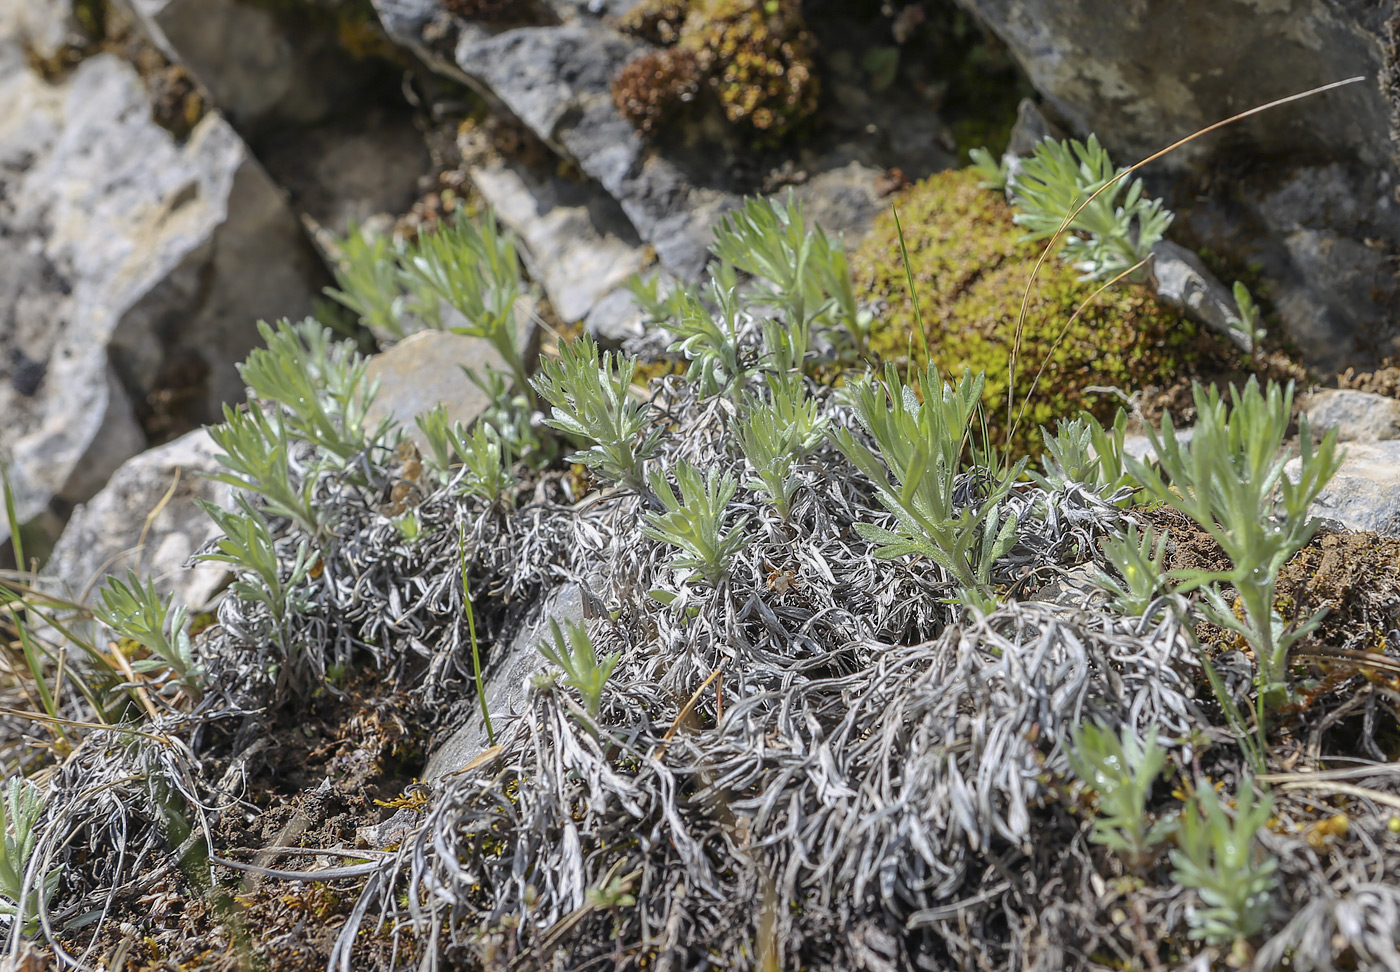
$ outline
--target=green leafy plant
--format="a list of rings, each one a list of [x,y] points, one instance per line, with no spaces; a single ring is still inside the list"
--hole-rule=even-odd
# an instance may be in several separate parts
[[[506,363],[521,391],[528,395],[530,386],[517,342],[514,305],[521,291],[521,277],[515,242],[511,236],[500,231],[493,214],[477,224],[465,218],[455,218],[448,227],[420,234],[415,244],[405,252],[403,263],[404,280],[412,287],[418,287],[422,293],[439,298],[460,313],[467,323],[449,329],[487,340]]]
[[[981,495],[960,503],[956,497],[973,492],[960,488],[961,459],[978,407],[985,376],[965,372],[955,386],[945,383],[933,370],[916,371],[912,377],[922,394],[905,385],[892,365],[888,367],[883,387],[863,378],[850,387],[858,420],[878,444],[879,456],[845,428],[830,433],[839,450],[875,485],[880,502],[895,518],[899,527],[893,531],[862,522],[855,527],[862,537],[876,544],[875,556],[887,559],[913,554],[928,557],[950,574],[965,604],[985,611],[996,604],[990,574],[995,561],[1009,551],[1015,540],[1017,523],[1015,516],[1001,517],[999,505],[1026,464],[1023,459],[981,491]]]
[[[1252,376],[1242,392],[1232,386],[1228,405],[1216,389],[1193,388],[1198,418],[1190,443],[1178,442],[1169,416],[1164,417],[1160,431],[1148,429],[1160,470],[1128,457],[1125,461],[1130,471],[1152,497],[1185,513],[1218,542],[1232,564],[1229,572],[1173,571],[1184,583],[1181,590],[1202,589],[1204,614],[1213,622],[1244,637],[1254,651],[1257,668],[1259,717],[1289,700],[1288,651],[1291,645],[1315,628],[1321,613],[1288,630],[1274,612],[1276,583],[1281,568],[1312,536],[1317,522],[1308,518],[1308,509],[1341,464],[1333,429],[1314,447],[1306,415],[1299,415],[1300,471],[1296,482],[1285,475],[1282,447],[1290,422],[1293,388],[1270,382],[1264,392]],[[1233,586],[1245,611],[1240,619],[1219,585],[1223,582]]]
[[[969,154],[973,170],[982,178],[978,185],[982,188],[1002,192],[1007,190],[1010,172],[1004,161],[997,158],[985,147],[970,149]]]
[[[859,310],[843,246],[816,227],[809,228],[801,206],[790,193],[785,205],[762,199],[748,199],[740,208],[726,215],[715,231],[712,250],[721,260],[753,276],[759,283],[760,300],[785,312],[787,328],[803,333],[815,323],[833,324],[844,328],[860,354],[867,344],[870,319]]]
[[[126,582],[112,577],[100,593],[101,605],[93,613],[119,637],[130,639],[150,651],[153,657],[137,660],[131,663],[132,670],[139,673],[169,671],[178,685],[192,701],[199,702],[203,693],[203,671],[193,656],[190,637],[185,630],[186,611],[183,605],[175,605],[173,597],[161,598],[151,581],[143,585],[135,571],[128,569]]]
[[[567,457],[597,470],[604,476],[639,492],[646,492],[643,463],[654,451],[660,433],[658,429],[644,435],[650,422],[650,405],[633,399],[630,390],[636,367],[635,359],[607,353],[600,355],[596,343],[586,336],[576,342],[562,345],[557,359],[542,359],[534,388],[553,407],[549,425],[592,445]]]
[[[816,401],[806,397],[799,375],[770,375],[767,382],[769,398],[753,397],[746,400],[747,411],[734,425],[735,437],[758,478],[744,482],[745,489],[767,494],[782,518],[787,519],[799,481],[788,474],[824,436],[826,422],[819,414]]]
[[[1093,823],[1091,840],[1118,853],[1131,868],[1140,869],[1151,863],[1159,847],[1175,829],[1175,820],[1153,820],[1146,810],[1151,788],[1167,766],[1167,752],[1158,743],[1155,727],[1149,730],[1145,740],[1140,740],[1131,729],[1125,728],[1121,734],[1101,725],[1085,724],[1074,728],[1066,756],[1074,773],[1098,795],[1098,814]]]
[[[267,347],[253,350],[237,371],[255,397],[279,404],[286,410],[285,427],[293,436],[312,443],[344,462],[358,455],[387,431],[387,421],[372,432],[365,425],[368,409],[377,391],[377,384],[366,380],[367,359],[358,353],[350,341],[335,341],[331,331],[312,318],[295,325],[283,319],[275,329],[262,321],[257,325]]]
[[[215,550],[199,555],[201,560],[224,563],[235,568],[238,575],[231,586],[232,593],[244,600],[265,605],[280,640],[286,619],[304,606],[295,589],[309,574],[317,559],[306,541],[300,542],[285,575],[266,516],[245,496],[239,495],[236,500],[238,510],[227,510],[206,501],[196,501],[226,536],[217,541]]]
[[[18,922],[26,935],[34,934],[39,924],[35,916],[39,902],[48,902],[57,888],[61,872],[56,868],[38,878],[39,887],[26,886],[26,878],[37,844],[36,827],[42,814],[46,799],[39,787],[16,775],[7,780],[3,798],[0,802],[0,829],[3,833],[3,842],[0,846],[0,919],[11,925]]]
[[[479,496],[494,505],[507,498],[516,482],[510,470],[510,457],[500,439],[492,435],[489,427],[479,423],[470,435],[460,423],[449,423],[445,408],[440,405],[415,417],[415,421],[423,435],[429,453],[428,462],[442,483],[446,484],[454,479],[453,466],[465,466],[463,475],[458,480],[458,491],[465,495]]]
[[[1061,255],[1083,273],[1085,279],[1110,279],[1148,257],[1153,245],[1162,238],[1174,215],[1157,199],[1145,199],[1141,181],[1124,178],[1127,169],[1116,169],[1095,136],[1091,135],[1087,142],[1046,140],[1037,145],[1033,155],[1022,163],[1012,182],[1017,223],[1030,231],[1024,239],[1039,240],[1055,237],[1066,220],[1098,190],[1110,182],[1114,184],[1076,214],[1065,228],[1072,234],[1068,238]]]
[[[290,519],[310,536],[320,538],[324,532],[324,513],[313,503],[314,476],[293,476],[290,460],[291,441],[286,429],[284,415],[279,408],[271,419],[256,403],[236,407],[224,405],[224,423],[209,427],[209,435],[223,452],[215,455],[222,469],[208,474],[208,478],[259,494],[264,500],[270,513]]]
[[[333,242],[340,257],[332,268],[339,288],[327,288],[325,294],[356,314],[363,325],[396,337],[404,337],[405,329],[403,323],[404,301],[398,257],[399,251],[384,234],[367,236],[358,225],[351,224],[345,236]]]
[[[534,424],[534,404],[526,392],[513,390],[507,376],[499,370],[488,365],[479,370],[464,367],[465,374],[489,399],[477,421],[485,428],[492,439],[500,444],[503,456],[509,461],[519,461],[536,470],[544,469],[557,457],[559,450],[558,439],[537,429]]]
[[[1270,817],[1273,800],[1267,795],[1256,799],[1252,781],[1246,779],[1241,782],[1233,818],[1226,812],[1209,781],[1198,780],[1194,796],[1181,818],[1177,834],[1177,847],[1169,855],[1174,868],[1171,879],[1198,894],[1202,907],[1187,910],[1190,937],[1216,945],[1241,944],[1265,930],[1271,911],[1273,891],[1277,882],[1277,861],[1257,847],[1256,835]]]
[[[584,623],[569,621],[562,632],[557,620],[550,618],[551,641],[539,644],[539,651],[546,660],[563,671],[565,684],[578,691],[590,721],[596,722],[601,706],[603,691],[607,681],[620,659],[620,653],[612,653],[600,659]]]
[[[721,478],[713,467],[703,479],[699,469],[684,460],[676,465],[675,475],[682,494],[678,498],[660,469],[652,469],[651,489],[664,507],[664,512],[649,514],[641,532],[652,538],[679,548],[680,552],[671,558],[670,567],[691,571],[708,584],[717,587],[728,574],[732,560],[744,544],[742,533],[749,517],[741,515],[728,532],[723,531],[724,510],[738,488],[735,479],[727,474]]]
[[[1169,535],[1166,531],[1154,539],[1154,531],[1148,525],[1139,533],[1137,525],[1130,523],[1123,536],[1106,539],[1103,545],[1105,555],[1116,571],[1117,578],[1097,569],[1090,575],[1093,582],[1110,596],[1110,602],[1115,609],[1129,616],[1141,616],[1168,587],[1168,574],[1165,564],[1165,553]]]
[[[1250,341],[1256,343],[1263,340],[1266,335],[1265,331],[1257,326],[1261,313],[1260,309],[1253,299],[1247,286],[1241,281],[1235,281],[1232,292],[1240,322],[1240,329],[1249,337]]]
[[[740,342],[740,308],[737,283],[732,265],[721,264],[715,270],[709,289],[714,311],[689,288],[677,286],[669,294],[656,319],[664,322],[676,339],[668,348],[670,352],[684,355],[691,364],[687,371],[687,378],[696,383],[701,396],[721,394],[742,388],[758,366],[756,362],[747,359]]]

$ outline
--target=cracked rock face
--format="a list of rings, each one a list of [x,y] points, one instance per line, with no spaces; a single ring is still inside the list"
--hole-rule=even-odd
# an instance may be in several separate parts
[[[1095,132],[1119,164],[1133,163],[1218,120],[1309,88],[1363,74],[1366,80],[1270,111],[1184,147],[1143,173],[1160,181],[1178,212],[1177,226],[1218,252],[1234,253],[1259,266],[1271,285],[1271,297],[1290,336],[1312,363],[1328,368],[1374,352],[1393,353],[1400,337],[1393,323],[1400,301],[1392,267],[1400,246],[1400,206],[1392,195],[1397,176],[1388,105],[1379,78],[1386,62],[1385,17],[1395,16],[1393,5],[1354,0],[1250,0],[1207,2],[1103,4],[1073,0],[962,0],[1008,44],[1038,90],[1080,137]],[[1201,173],[1228,175],[1203,185]]]
[[[216,418],[223,403],[242,398],[242,385],[233,366],[257,343],[256,320],[307,313],[325,275],[280,194],[228,124],[212,113],[200,121],[183,144],[151,120],[150,100],[134,68],[112,55],[96,54],[53,83],[28,69],[27,36],[0,18],[0,160],[0,410],[8,417],[0,441],[11,474],[20,521],[28,523],[48,509],[60,514],[94,494],[122,462],[147,446],[148,439]]]

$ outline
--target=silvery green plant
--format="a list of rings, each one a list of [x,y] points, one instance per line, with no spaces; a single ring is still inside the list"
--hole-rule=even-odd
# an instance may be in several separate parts
[[[491,430],[479,421],[471,434],[459,423],[450,423],[444,406],[440,405],[429,411],[416,416],[415,421],[423,435],[428,451],[427,461],[440,483],[446,484],[454,480],[453,466],[464,466],[463,474],[456,480],[459,493],[481,497],[491,504],[502,502],[516,482],[510,471],[511,456],[499,438],[491,434]]]
[[[969,152],[973,170],[981,177],[979,187],[1000,192],[1006,192],[1010,175],[1008,167],[1003,160],[996,158],[986,147],[972,148]]]
[[[790,193],[784,204],[762,199],[747,199],[742,207],[727,214],[716,229],[711,249],[718,258],[757,279],[760,301],[784,312],[787,326],[804,332],[814,324],[833,324],[846,330],[858,354],[862,353],[868,338],[870,316],[859,311],[848,265],[840,240],[828,237],[819,227],[809,227],[800,205]]]
[[[232,592],[242,600],[264,605],[280,637],[286,620],[304,606],[295,589],[308,575],[318,559],[305,541],[298,543],[294,558],[285,573],[266,516],[243,494],[236,498],[237,510],[227,510],[206,501],[197,501],[199,505],[215,522],[224,535],[210,552],[199,555],[201,560],[228,564],[235,569],[236,577],[231,586]]]
[[[529,383],[518,345],[514,306],[523,286],[515,242],[509,234],[501,232],[492,213],[479,223],[460,217],[434,231],[420,233],[415,243],[405,252],[402,262],[405,284],[428,299],[434,296],[459,312],[467,322],[450,330],[487,340],[505,361],[519,389],[529,396]]]
[[[1307,511],[1341,464],[1334,428],[1315,447],[1305,413],[1299,416],[1300,469],[1296,481],[1283,474],[1288,457],[1281,450],[1290,422],[1293,388],[1270,382],[1264,391],[1252,376],[1242,392],[1232,386],[1228,405],[1214,387],[1208,392],[1197,384],[1193,392],[1198,418],[1189,443],[1178,442],[1170,417],[1165,415],[1160,430],[1148,429],[1160,469],[1128,457],[1127,468],[1152,497],[1185,513],[1218,542],[1232,565],[1228,572],[1175,571],[1184,591],[1200,587],[1204,598],[1203,610],[1209,620],[1244,637],[1256,656],[1259,717],[1289,700],[1288,652],[1291,645],[1315,628],[1321,613],[1288,630],[1273,610],[1277,579],[1282,566],[1309,541],[1317,525]],[[1243,618],[1238,617],[1220,584],[1231,584],[1244,609]]]
[[[1261,313],[1260,309],[1253,299],[1247,286],[1241,281],[1235,281],[1232,291],[1240,324],[1240,328],[1249,338],[1252,345],[1262,341],[1266,335],[1266,331],[1257,326]]]
[[[732,266],[723,263],[714,271],[709,290],[711,307],[689,288],[677,286],[667,296],[661,319],[676,338],[668,348],[668,352],[681,354],[691,363],[687,371],[688,380],[695,382],[702,397],[740,390],[758,367],[741,345],[740,332],[744,311],[741,307]]]
[[[161,598],[151,581],[142,584],[135,571],[128,569],[126,582],[113,577],[100,592],[100,606],[95,609],[96,617],[119,637],[129,639],[146,648],[153,656],[131,662],[132,668],[137,673],[168,671],[191,701],[199,702],[203,691],[203,672],[193,656],[190,637],[185,630],[186,612],[183,605],[175,605],[173,597]]]
[[[690,463],[682,461],[676,465],[675,474],[681,492],[678,498],[660,468],[653,468],[651,475],[651,489],[664,508],[664,512],[648,513],[642,532],[647,536],[680,549],[668,562],[672,568],[688,571],[713,587],[717,587],[729,573],[733,558],[744,545],[743,532],[748,516],[740,516],[727,532],[723,529],[726,507],[738,488],[735,479],[727,474],[721,477],[713,467],[705,477]]]
[[[37,845],[36,828],[47,799],[39,787],[16,775],[6,780],[3,798],[0,802],[0,830],[3,834],[3,842],[0,846],[0,919],[12,927],[18,921],[25,935],[34,935],[38,925],[36,915],[40,901],[47,903],[57,888],[61,872],[56,868],[39,878],[39,887],[27,886],[27,873]]]
[[[267,347],[253,350],[237,370],[253,396],[281,406],[286,411],[285,428],[293,436],[312,443],[344,463],[358,455],[387,432],[387,422],[372,431],[366,425],[368,409],[377,391],[377,384],[366,379],[367,359],[356,351],[352,342],[334,340],[332,332],[312,318],[295,325],[283,319],[275,329],[262,321],[257,325]]]
[[[1182,815],[1176,836],[1177,846],[1169,855],[1174,868],[1171,880],[1196,892],[1201,906],[1187,909],[1191,937],[1213,945],[1242,944],[1265,930],[1271,913],[1273,892],[1276,886],[1278,861],[1258,847],[1255,837],[1271,816],[1272,800],[1268,795],[1256,799],[1253,782],[1246,778],[1240,785],[1233,817],[1226,812],[1209,781],[1198,779],[1194,796]]]
[[[1109,595],[1111,605],[1125,616],[1141,616],[1150,606],[1169,586],[1168,572],[1164,561],[1169,536],[1167,532],[1155,537],[1151,526],[1145,526],[1140,533],[1136,524],[1130,523],[1123,536],[1106,539],[1103,544],[1104,554],[1113,567],[1117,577],[1096,569],[1091,575],[1091,580]]]
[[[1126,169],[1117,169],[1093,134],[1087,142],[1043,140],[1021,165],[1011,182],[1016,223],[1029,229],[1026,240],[1044,240],[1057,234],[1067,218],[1098,190],[1110,182],[1114,184],[1076,214],[1065,228],[1069,233],[1061,256],[1082,272],[1085,279],[1108,279],[1147,259],[1153,245],[1162,238],[1174,215],[1157,199],[1145,199],[1141,180],[1125,178]]]
[[[222,451],[215,456],[222,468],[207,477],[262,496],[269,513],[290,519],[308,535],[319,538],[324,532],[323,514],[313,502],[314,476],[293,476],[290,460],[291,441],[286,428],[284,412],[277,407],[271,419],[256,402],[236,407],[224,404],[224,423],[208,428],[209,435]]]
[[[531,399],[521,390],[512,389],[508,376],[499,370],[488,365],[479,370],[463,367],[467,378],[483,392],[489,402],[478,418],[492,439],[501,445],[503,455],[510,461],[521,461],[534,470],[544,469],[557,457],[559,449],[557,438],[539,431],[534,424],[536,416]]]
[[[538,645],[539,654],[564,672],[564,684],[578,691],[590,721],[595,723],[601,707],[603,692],[607,681],[620,659],[620,653],[615,652],[599,659],[585,623],[568,621],[562,631],[556,619],[550,618],[551,639]]]
[[[548,425],[592,445],[567,457],[569,461],[583,463],[607,478],[639,492],[646,492],[643,463],[654,452],[660,430],[648,432],[650,405],[634,399],[630,391],[637,360],[608,352],[601,355],[595,342],[585,336],[574,342],[561,345],[558,359],[542,358],[533,386],[542,398],[553,406]]]
[[[799,454],[798,438],[793,428],[782,423],[772,407],[766,404],[757,404],[734,424],[735,436],[756,477],[743,482],[744,488],[766,495],[782,519],[786,520],[790,514],[793,497],[801,484],[800,480],[790,474]]]
[[[1162,774],[1167,764],[1167,751],[1158,744],[1156,728],[1149,729],[1146,740],[1140,740],[1131,728],[1124,728],[1121,734],[1101,725],[1089,723],[1074,728],[1066,756],[1074,773],[1098,795],[1098,808],[1090,839],[1118,853],[1135,871],[1145,867],[1155,858],[1159,846],[1170,837],[1175,828],[1175,820],[1153,820],[1146,809],[1153,784]]]
[[[866,523],[855,524],[860,536],[876,544],[875,557],[888,559],[909,555],[926,556],[949,573],[965,605],[985,612],[996,605],[990,574],[995,562],[1015,545],[1017,521],[1014,515],[1002,518],[1000,504],[1025,466],[1024,459],[998,477],[977,497],[961,483],[962,455],[978,410],[986,375],[966,372],[955,385],[945,383],[937,373],[927,369],[912,376],[922,395],[904,384],[893,366],[888,366],[883,387],[863,377],[849,388],[857,418],[878,446],[879,456],[847,429],[835,429],[830,435],[839,449],[875,486],[881,503],[896,519],[897,529],[889,530]]]
[[[366,236],[359,226],[351,224],[345,237],[336,239],[334,245],[340,256],[333,269],[338,288],[326,288],[327,295],[355,313],[363,325],[396,337],[403,337],[405,331],[403,323],[404,303],[398,250],[384,234]]]

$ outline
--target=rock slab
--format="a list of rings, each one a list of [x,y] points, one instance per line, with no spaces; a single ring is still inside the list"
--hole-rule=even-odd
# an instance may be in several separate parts
[[[162,594],[174,594],[181,603],[194,610],[205,608],[224,581],[226,570],[214,564],[185,566],[202,545],[221,534],[213,522],[195,502],[200,499],[226,508],[232,504],[232,487],[204,477],[220,468],[215,457],[220,451],[205,430],[198,430],[160,447],[143,452],[122,464],[99,493],[74,511],[44,571],[57,580],[69,597],[81,598],[99,589],[104,576],[125,577],[128,569],[135,569],[142,579],[152,581]]]
[[[243,389],[234,367],[257,342],[256,320],[308,312],[325,274],[279,192],[227,123],[212,113],[199,122],[183,144],[152,121],[148,96],[134,68],[105,53],[82,62],[56,84],[28,69],[22,37],[0,38],[0,207],[0,409],[7,417],[0,444],[8,462],[20,523],[32,522],[49,510],[61,516],[94,494],[122,462],[146,446],[154,395],[173,384],[181,391],[181,419],[193,425],[216,418],[223,403],[241,398]]]

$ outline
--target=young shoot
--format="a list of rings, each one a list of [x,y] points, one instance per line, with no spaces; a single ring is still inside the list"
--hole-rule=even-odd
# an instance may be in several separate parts
[[[652,469],[651,488],[666,510],[660,513],[650,513],[641,531],[647,536],[678,548],[680,552],[671,558],[671,568],[687,571],[715,588],[728,576],[732,560],[744,544],[742,533],[748,518],[742,515],[727,532],[723,530],[724,513],[737,488],[736,480],[727,474],[721,478],[713,467],[703,479],[699,470],[688,462],[679,462],[674,472],[682,494],[678,498],[660,469]]]
[[[371,329],[401,338],[405,332],[403,321],[404,304],[397,250],[386,235],[378,234],[367,237],[357,225],[351,223],[345,237],[335,240],[335,247],[339,252],[339,259],[333,269],[338,288],[326,288],[327,295],[356,314],[362,324]]]
[[[784,205],[761,199],[750,199],[740,208],[727,214],[716,229],[712,250],[718,258],[759,280],[760,301],[782,311],[788,328],[804,333],[815,323],[832,323],[845,329],[859,354],[864,352],[871,319],[859,311],[847,261],[840,240],[832,240],[818,227],[809,228],[801,206],[791,194]]]
[[[95,609],[96,617],[119,637],[135,642],[149,651],[152,656],[131,662],[132,670],[138,673],[168,671],[192,703],[202,698],[202,670],[193,657],[190,638],[185,629],[186,611],[182,605],[174,605],[174,597],[160,598],[152,581],[143,586],[135,571],[129,569],[126,582],[112,577],[100,593],[101,606]]]
[[[1278,861],[1260,850],[1255,837],[1271,816],[1271,797],[1256,798],[1252,780],[1246,779],[1241,782],[1233,817],[1226,813],[1213,787],[1205,780],[1197,780],[1194,797],[1182,815],[1176,838],[1178,846],[1169,855],[1174,868],[1171,880],[1196,892],[1200,904],[1187,910],[1190,937],[1215,945],[1235,944],[1237,953],[1248,957],[1247,941],[1264,931],[1271,913],[1273,892],[1277,882]]]
[[[645,434],[650,421],[650,406],[633,398],[630,390],[637,360],[609,353],[600,354],[596,343],[586,336],[576,342],[561,345],[558,359],[542,358],[533,387],[553,407],[549,425],[592,445],[567,457],[599,471],[601,475],[638,492],[646,492],[643,462],[653,454],[660,433],[658,429]]]
[[[1016,517],[1001,518],[1000,504],[1025,466],[1023,459],[976,495],[961,481],[962,457],[978,407],[986,376],[965,372],[956,385],[945,384],[936,372],[927,369],[912,376],[923,395],[904,385],[893,366],[888,366],[883,387],[863,378],[852,385],[851,394],[858,420],[876,442],[879,456],[845,428],[830,433],[837,447],[875,485],[880,503],[896,518],[897,528],[891,531],[865,522],[855,526],[862,537],[876,544],[875,556],[888,559],[909,555],[926,556],[950,574],[964,604],[984,612],[996,604],[990,574],[996,560],[1008,552],[1016,540]]]
[[[303,607],[294,590],[309,574],[317,559],[305,541],[299,544],[285,579],[267,519],[246,497],[237,497],[238,510],[230,511],[205,501],[197,501],[198,505],[212,518],[225,536],[217,542],[215,550],[198,556],[202,560],[229,564],[239,574],[231,586],[232,592],[244,601],[261,604],[266,608],[280,640],[286,619]]]
[[[1144,198],[1141,180],[1120,178],[1126,170],[1116,168],[1094,135],[1087,142],[1043,140],[1029,159],[1025,159],[1012,181],[1016,223],[1029,229],[1026,240],[1045,240],[1057,234],[1066,219],[1100,188],[1114,179],[1114,184],[1070,220],[1062,258],[1079,269],[1087,280],[1110,279],[1145,259],[1171,223],[1174,215],[1157,199]]]
[[[509,367],[519,389],[529,395],[529,384],[517,342],[514,305],[521,291],[521,276],[514,238],[500,231],[492,214],[478,225],[465,218],[455,218],[449,226],[420,234],[415,244],[405,254],[403,274],[406,285],[425,295],[436,297],[457,311],[466,321],[450,330],[487,340]]]
[[[1264,714],[1289,701],[1288,652],[1291,645],[1316,627],[1320,614],[1288,631],[1273,610],[1277,579],[1282,566],[1309,541],[1317,525],[1307,511],[1341,464],[1334,428],[1314,447],[1306,415],[1299,415],[1300,471],[1296,481],[1283,474],[1287,456],[1280,453],[1290,420],[1293,389],[1270,382],[1264,391],[1252,376],[1242,392],[1232,387],[1228,405],[1216,389],[1193,388],[1198,418],[1190,443],[1178,443],[1170,417],[1164,417],[1161,430],[1149,429],[1149,436],[1160,463],[1160,470],[1128,457],[1128,468],[1152,497],[1185,513],[1218,542],[1232,565],[1228,572],[1175,571],[1185,590],[1200,588],[1206,600],[1202,608],[1209,620],[1244,637],[1256,656],[1259,724],[1264,725]],[[1244,608],[1242,619],[1219,584],[1231,584]]]
[[[981,178],[979,185],[982,188],[1004,193],[1007,189],[1009,178],[1009,169],[1003,160],[996,158],[985,146],[969,150],[972,167]]]
[[[253,350],[237,370],[253,395],[286,408],[285,428],[294,436],[312,443],[344,462],[351,460],[387,431],[387,424],[371,432],[365,427],[366,413],[377,391],[377,385],[366,380],[367,359],[358,353],[350,341],[334,341],[332,332],[311,318],[295,325],[283,319],[275,329],[262,321],[257,325],[267,347]]]
[[[38,929],[37,913],[39,903],[48,901],[57,889],[60,873],[57,868],[39,878],[37,888],[27,884],[27,872],[37,845],[36,828],[47,800],[39,787],[18,776],[7,779],[0,805],[0,830],[3,834],[3,842],[0,846],[0,922],[12,927],[18,922],[25,935],[33,935]]]
[[[539,651],[546,660],[564,672],[564,684],[578,691],[590,722],[595,723],[600,711],[604,688],[607,681],[620,659],[620,654],[615,652],[599,659],[585,624],[581,622],[567,621],[563,632],[558,622],[550,618],[551,640],[539,644]]]
[[[282,411],[278,409],[273,420],[254,402],[238,408],[224,404],[224,423],[209,427],[209,435],[223,452],[215,455],[222,469],[208,474],[208,478],[259,494],[263,498],[270,513],[290,519],[305,533],[314,538],[322,537],[324,513],[313,503],[314,476],[297,477],[292,474],[289,454],[291,445]]]
[[[1165,532],[1154,540],[1154,531],[1149,525],[1139,533],[1137,525],[1129,523],[1124,536],[1105,539],[1103,546],[1104,553],[1116,572],[1117,578],[1097,569],[1091,574],[1091,581],[1108,594],[1113,608],[1127,616],[1141,616],[1151,605],[1168,587],[1168,573],[1164,563],[1169,534]]]
[[[1065,752],[1072,770],[1098,797],[1098,809],[1090,839],[1118,853],[1131,868],[1139,870],[1149,865],[1157,854],[1157,849],[1171,834],[1175,826],[1175,820],[1152,820],[1147,811],[1147,803],[1153,785],[1167,765],[1167,751],[1157,743],[1156,727],[1149,730],[1146,740],[1140,740],[1131,729],[1125,728],[1121,735],[1101,725],[1085,724],[1073,729],[1071,747]]]

